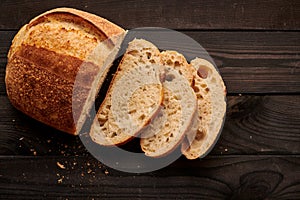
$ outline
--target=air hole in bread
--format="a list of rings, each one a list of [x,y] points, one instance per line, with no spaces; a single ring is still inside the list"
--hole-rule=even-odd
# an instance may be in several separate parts
[[[208,86],[205,84],[201,84],[202,89],[203,88],[206,88]]]
[[[131,114],[136,113],[136,112],[135,108],[134,110],[131,110],[127,113]]]
[[[198,100],[199,99],[203,99],[203,96],[200,94],[196,94]]]
[[[111,138],[118,136],[117,135],[116,131],[115,133],[114,131],[111,135]]]
[[[173,61],[169,59],[168,59],[166,63],[168,64],[166,65],[172,65],[173,63]]]
[[[200,91],[198,87],[194,85],[195,86],[192,86],[193,89],[195,93],[199,92]]]
[[[146,52],[147,58],[148,59],[150,59],[152,54],[150,52]]]
[[[180,65],[179,61],[175,61],[174,66],[175,64],[175,67],[181,66]]]
[[[128,54],[135,56],[136,56],[140,53],[136,50],[131,50],[133,51],[128,52]]]
[[[143,114],[137,119],[142,120],[144,120],[146,116]]]
[[[107,119],[98,119],[100,126],[103,126],[107,121]]]
[[[197,71],[197,75],[202,78],[205,79],[211,74],[211,70],[206,66],[205,65],[201,65],[201,67],[200,65]]]
[[[195,140],[200,141],[204,138],[205,134],[205,133],[199,130],[198,129],[195,137]]]
[[[173,74],[167,74],[165,80],[169,82],[173,80],[175,77]]]

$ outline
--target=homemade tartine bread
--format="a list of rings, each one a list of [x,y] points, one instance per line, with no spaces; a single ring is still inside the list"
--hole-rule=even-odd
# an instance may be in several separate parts
[[[162,85],[160,79],[161,69],[161,60],[160,53],[156,46],[149,42],[141,39],[134,39],[129,45],[119,65],[116,73],[111,83],[106,96],[99,109],[90,131],[90,135],[93,141],[102,145],[118,145],[126,142],[138,134],[140,130],[146,126],[150,122],[152,118],[159,110],[163,97]]]
[[[92,100],[102,83],[110,65],[124,36],[125,31],[116,25],[98,16],[81,11],[69,8],[58,8],[47,12],[33,19],[29,23],[22,27],[13,40],[8,56],[5,81],[8,96],[11,102],[16,108],[35,119],[62,131],[72,134],[78,134],[89,110],[93,102]]]
[[[187,132],[190,136],[195,135],[196,129],[192,129],[193,121],[197,120],[197,103],[196,96],[190,84],[193,77],[192,71],[194,70],[187,62],[184,57],[184,56],[174,51],[166,51],[161,53],[162,62],[165,72],[165,79],[163,82],[164,98],[160,112],[144,130],[142,131],[140,144],[142,149],[145,153],[145,155],[153,157],[158,157],[166,155],[176,148],[182,141]]]
[[[226,109],[226,91],[222,78],[214,66],[209,62],[203,59],[197,58],[188,63],[184,56],[174,51],[165,51],[161,53],[155,45],[142,39],[136,39],[130,42],[91,127],[90,134],[93,141],[102,145],[119,145],[125,143],[139,134],[141,138],[141,147],[147,156],[158,157],[168,154],[180,144],[182,153],[189,159],[194,159],[205,156],[214,145],[218,138],[224,121]],[[69,8],[58,8],[41,14],[22,27],[13,40],[8,56],[5,81],[8,96],[11,102],[16,108],[35,119],[62,131],[75,135],[79,133],[94,102],[95,97],[102,84],[126,34],[125,30],[107,20],[92,14]]]
[[[187,134],[187,140],[184,140],[182,147],[182,153],[189,159],[194,159],[205,156],[213,147],[217,140],[225,120],[226,108],[226,89],[223,81],[219,73],[213,65],[209,61],[197,58],[191,61],[191,65],[195,69],[194,74],[194,80],[192,86],[196,94],[198,101],[198,129],[195,137]]]

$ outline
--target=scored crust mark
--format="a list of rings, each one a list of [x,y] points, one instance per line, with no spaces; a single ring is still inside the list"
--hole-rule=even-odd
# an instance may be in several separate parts
[[[199,127],[196,136],[194,140],[189,139],[185,141],[182,145],[182,151],[185,156],[189,159],[194,159],[205,156],[213,146],[218,138],[224,120],[226,109],[226,104],[225,99],[226,95],[225,90],[225,86],[221,77],[213,65],[209,62],[203,59],[195,58],[197,59],[192,60],[191,64],[194,68],[196,70],[196,74],[194,82],[192,86],[197,96],[198,102],[199,108],[198,106],[199,118]]]
[[[79,17],[74,16],[74,17],[66,14],[62,15],[57,13],[51,13],[51,17],[47,17],[47,19],[42,21],[34,26],[28,26],[32,28],[30,28],[27,34],[27,38],[24,42],[25,44],[45,48],[50,50],[54,50],[59,53],[72,56],[78,57],[79,59],[86,60],[91,53],[97,46],[101,42],[108,39],[101,31],[95,31],[95,27],[86,27],[87,22],[79,24],[74,20],[72,21],[61,17],[63,16],[67,16],[71,19],[75,19]],[[46,18],[44,15],[43,18]]]
[[[34,19],[30,21],[29,26],[36,26],[34,25],[44,22],[42,21],[46,21],[50,18],[52,18],[59,21],[67,21],[73,24],[76,24],[84,28],[89,32],[94,32],[96,36],[97,35],[104,38],[104,39],[109,38],[113,36],[118,35],[124,31],[122,28],[107,20],[103,18],[96,15],[79,10],[71,8],[61,7],[63,8],[57,8],[46,12],[34,18]]]
[[[49,50],[44,48],[38,48],[35,46],[31,46],[23,44],[20,48],[16,55],[39,65],[38,67],[40,67],[52,74],[52,73],[57,75],[63,79],[65,79],[71,82],[75,80],[80,67],[85,67],[85,76],[83,81],[81,82],[83,86],[87,86],[91,84],[91,82],[96,74],[101,68],[101,67],[92,63],[85,62],[82,60],[72,56],[68,56],[64,54],[60,54],[54,51]]]
[[[96,143],[104,145],[117,145],[125,143],[134,137],[145,126],[146,126],[159,109],[162,99],[162,86],[159,79],[160,57],[159,50],[151,43],[141,39],[136,39],[130,42],[111,84],[106,97],[100,106],[90,132],[90,136]]]
[[[105,62],[109,56],[114,57],[116,49],[125,33],[123,29],[100,17],[85,12],[67,8],[60,8],[46,12],[30,21],[30,23],[22,27],[13,40],[8,56],[8,61],[5,80],[9,98],[14,106],[23,112],[36,119],[55,128],[71,134],[78,134],[92,105],[91,96],[93,96],[101,85],[108,70],[102,66],[109,66],[109,61]],[[26,92],[27,96],[15,96],[24,85],[27,85]],[[79,83],[76,87],[76,91],[73,93],[74,82],[77,81],[79,70],[80,72]],[[103,42],[115,36],[120,36],[109,42]],[[35,88],[45,88],[37,93]],[[94,52],[96,48],[101,48],[101,51]],[[32,106],[28,106],[27,102],[33,102]],[[34,83],[32,77],[36,77]],[[31,68],[26,71],[22,69]],[[93,55],[97,53],[98,57]]]
[[[30,23],[29,22],[28,28],[35,30],[38,26],[44,25],[46,30],[46,28],[50,29],[49,23],[50,24],[54,24],[58,26],[57,28],[63,31],[82,31],[89,34],[94,36],[93,39],[102,41],[108,38],[108,36],[101,30],[94,25],[94,24],[87,20],[83,20],[83,18],[79,16],[72,13],[65,12],[59,11],[55,11],[57,12],[52,12],[48,14],[43,15],[39,17],[35,20]],[[70,25],[66,27],[64,26],[59,26],[59,24]]]
[[[161,113],[155,118],[152,121],[141,133],[141,147],[147,156],[156,157],[160,157],[169,153],[179,145],[183,139],[185,134],[189,131],[192,136],[191,124],[193,123],[197,107],[196,97],[187,78],[192,76],[187,68],[187,63],[185,59],[181,54],[171,51],[161,52],[163,65],[165,69],[165,76],[163,84],[164,96]]]

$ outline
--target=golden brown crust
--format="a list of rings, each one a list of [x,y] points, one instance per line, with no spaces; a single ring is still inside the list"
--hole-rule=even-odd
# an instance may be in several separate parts
[[[57,129],[72,134],[77,134],[76,123],[82,111],[84,102],[89,93],[89,88],[101,67],[89,62],[84,62],[82,58],[75,55],[62,53],[65,51],[59,51],[62,47],[58,47],[52,44],[51,48],[43,47],[30,37],[32,36],[30,31],[40,24],[47,22],[49,26],[62,26],[62,30],[67,23],[71,25],[71,31],[73,26],[85,33],[96,37],[97,39],[93,41],[82,38],[86,43],[93,42],[92,47],[97,45],[102,41],[108,39],[113,36],[122,34],[126,31],[116,25],[98,16],[74,9],[66,8],[58,8],[44,13],[30,21],[30,23],[22,27],[13,40],[12,45],[8,54],[8,61],[5,78],[8,96],[12,103],[15,107],[33,118]],[[79,69],[81,76],[75,92],[73,90],[75,79],[77,82]],[[43,31],[42,34],[46,36],[51,35],[52,39],[56,37],[51,32]],[[69,46],[63,46],[67,53],[69,49],[75,51],[76,49]],[[57,41],[63,43],[68,41],[59,41],[65,38],[57,37]],[[49,37],[44,37],[45,43],[50,42],[46,39]],[[66,32],[62,31],[61,34],[69,34]],[[72,109],[72,101],[75,102]],[[54,25],[52,21],[56,21]]]
[[[75,57],[61,54],[42,48],[38,48],[34,46],[25,45],[21,45],[21,47],[16,54],[17,55],[36,64],[39,67],[49,72],[49,74],[55,74],[62,79],[69,81],[73,83],[76,78],[79,70],[84,71],[85,79],[79,82],[84,86],[91,85],[92,77],[99,71],[101,67],[96,65],[92,63],[85,62]]]
[[[96,32],[101,37],[102,41],[106,39],[109,39],[114,36],[119,35],[125,31],[125,30],[109,21],[93,14],[71,8],[56,8],[40,15],[35,18],[28,24],[29,28],[43,22],[44,21],[46,21],[48,17],[53,17],[59,20],[66,20],[84,27],[86,27]]]
[[[73,83],[69,81],[61,79],[60,77],[47,71],[33,63],[15,54],[6,67],[10,70],[7,72],[6,81],[7,92],[11,102],[16,108],[30,116],[44,123],[63,131],[71,133],[75,133],[75,124],[74,124],[71,106],[67,106],[72,103],[72,88]]]

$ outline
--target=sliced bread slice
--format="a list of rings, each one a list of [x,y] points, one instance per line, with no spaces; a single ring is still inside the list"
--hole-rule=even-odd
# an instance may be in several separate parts
[[[150,122],[153,116],[157,113],[162,101],[163,95],[162,85],[160,81],[160,72],[161,62],[160,53],[156,46],[146,40],[140,39],[135,39],[131,42],[130,42],[111,84],[106,96],[98,111],[90,131],[90,135],[93,141],[99,144],[108,146],[113,145],[119,145],[128,141],[138,134],[140,130]]]
[[[184,141],[182,145],[182,153],[189,159],[194,159],[205,156],[213,147],[216,142],[218,138],[224,121],[226,110],[226,89],[223,81],[219,73],[213,65],[209,61],[197,58],[193,60],[192,59],[191,64],[194,68],[196,72],[193,85],[192,86],[197,96],[198,102],[198,130],[196,135],[193,140],[191,136],[187,135],[187,140]]]
[[[152,157],[160,157],[169,153],[177,147],[182,141],[185,135],[188,131],[192,132],[191,126],[194,119],[197,119],[197,103],[195,94],[190,86],[189,78],[192,81],[192,70],[182,54],[180,54],[174,51],[166,51],[161,53],[162,59],[162,63],[165,69],[165,79],[163,83],[164,97],[162,108],[156,118],[142,131],[140,144],[142,149],[145,153],[145,155]],[[194,129],[194,134],[196,130]]]

